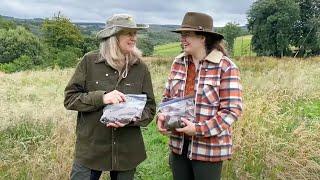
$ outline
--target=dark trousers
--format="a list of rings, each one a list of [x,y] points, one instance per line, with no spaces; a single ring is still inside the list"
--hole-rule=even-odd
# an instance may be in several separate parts
[[[83,166],[83,165],[76,163],[74,163],[72,169],[70,179],[73,180],[99,180],[100,177],[102,173],[102,171],[94,170],[88,168]],[[110,174],[111,180],[133,180],[134,178],[135,169],[131,170],[125,171],[110,171]]]
[[[218,162],[207,162],[203,161],[191,160],[187,157],[188,147],[190,141],[186,139],[184,143],[182,155],[174,154],[176,153],[171,152],[169,159],[170,166],[172,170],[174,180],[220,180],[221,176],[222,166],[223,162],[222,161]]]

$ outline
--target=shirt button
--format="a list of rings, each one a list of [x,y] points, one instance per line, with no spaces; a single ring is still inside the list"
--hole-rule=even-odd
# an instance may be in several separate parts
[[[98,80],[97,82],[96,80],[96,84],[99,84]]]
[[[108,78],[108,74],[104,74],[107,76]]]
[[[115,145],[116,143],[117,142],[112,143]]]

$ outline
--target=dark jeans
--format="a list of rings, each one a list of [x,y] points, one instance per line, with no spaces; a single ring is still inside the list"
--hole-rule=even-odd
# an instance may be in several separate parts
[[[99,180],[100,177],[102,173],[102,171],[94,170],[88,168],[82,165],[77,163],[73,163],[73,165],[70,177],[71,180]],[[110,171],[110,174],[111,180],[133,180],[134,178],[135,169],[131,170],[125,171]]]
[[[187,140],[184,143],[182,155],[174,154],[176,153],[171,152],[169,159],[170,166],[172,170],[174,180],[220,180],[221,176],[222,166],[223,162],[222,161],[218,162],[206,162],[204,161],[190,160],[187,156],[189,142],[191,141]]]

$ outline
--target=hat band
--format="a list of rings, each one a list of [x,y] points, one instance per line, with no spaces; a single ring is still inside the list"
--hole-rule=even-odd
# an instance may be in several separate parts
[[[205,31],[205,28],[202,26],[198,26],[196,27],[194,26],[182,25],[181,28],[189,28],[202,31]]]
[[[117,24],[115,25],[107,26],[104,28],[109,29],[116,27],[121,27],[134,28],[138,28],[135,24],[125,25],[121,24]]]

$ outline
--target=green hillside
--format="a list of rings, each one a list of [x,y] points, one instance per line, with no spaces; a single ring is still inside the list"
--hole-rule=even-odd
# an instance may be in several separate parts
[[[154,50],[154,54],[153,54],[154,56],[169,57],[173,57],[178,55],[181,51],[180,42],[173,42],[175,43],[170,43],[162,45],[155,46]]]
[[[256,54],[251,50],[250,52],[250,46],[252,35],[247,35],[245,36],[237,37],[234,43],[234,52],[233,56],[256,56]],[[169,57],[173,57],[177,55],[181,52],[180,43],[178,42],[173,42],[175,43],[170,43],[162,45],[155,46],[154,51],[154,56]]]
[[[236,38],[234,44],[234,52],[233,56],[256,56],[256,55],[251,49],[251,41],[252,35],[247,35],[245,36],[241,36]]]

